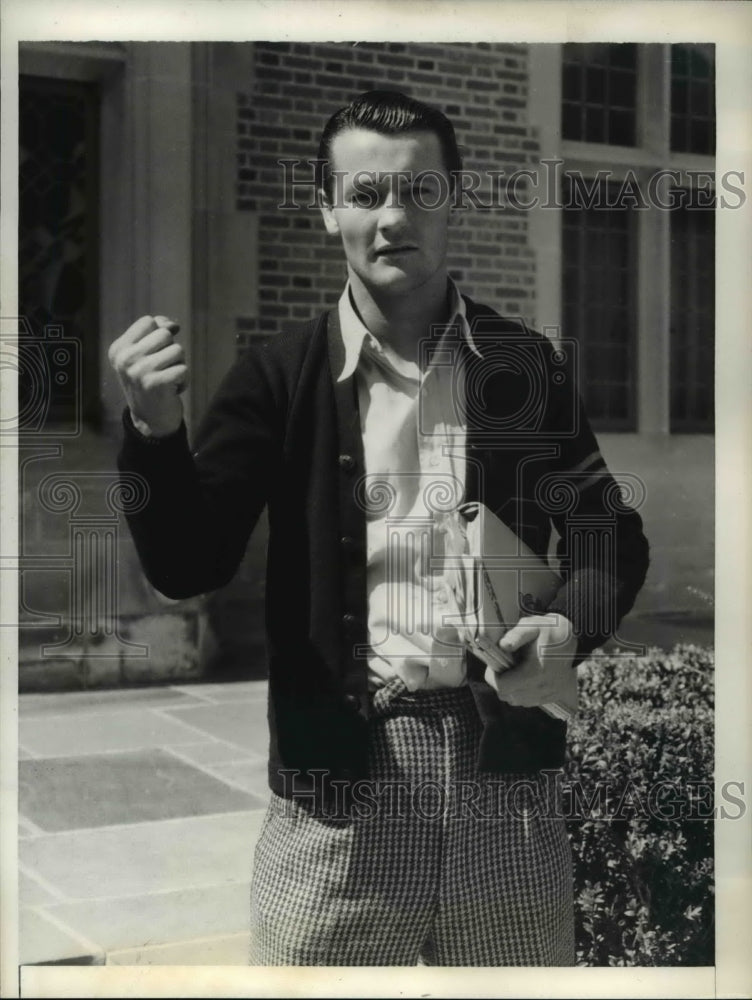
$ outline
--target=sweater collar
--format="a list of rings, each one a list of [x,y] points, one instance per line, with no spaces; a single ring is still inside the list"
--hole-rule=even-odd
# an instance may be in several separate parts
[[[336,381],[341,382],[353,375],[359,362],[364,343],[368,342],[375,351],[381,350],[378,340],[370,333],[357,312],[352,296],[349,280],[338,302],[338,313],[341,332],[341,338],[345,356],[343,367]],[[466,303],[453,280],[449,277],[450,305],[450,319],[442,336],[442,341],[453,327],[458,327],[461,336],[473,352],[480,357],[480,353],[473,339],[467,316]]]

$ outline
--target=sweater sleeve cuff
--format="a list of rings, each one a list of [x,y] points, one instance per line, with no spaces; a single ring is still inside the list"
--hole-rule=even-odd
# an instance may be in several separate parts
[[[616,582],[609,575],[590,569],[582,571],[573,579],[565,583],[548,607],[546,611],[561,614],[571,622],[578,642],[575,660],[575,665],[608,640],[617,628],[619,618],[615,606],[615,594]]]
[[[126,469],[137,471],[147,470],[157,475],[167,475],[169,470],[173,474],[178,466],[182,466],[185,461],[190,459],[190,449],[184,421],[177,430],[167,435],[156,437],[150,437],[142,434],[133,424],[128,407],[123,412],[123,423],[124,433],[118,463],[121,470]]]
[[[187,430],[184,422],[174,431],[166,435],[158,436],[148,436],[141,433],[134,425],[129,408],[125,407],[123,414],[123,423],[126,441],[138,447],[143,446],[156,449],[168,447],[179,442],[187,441]]]

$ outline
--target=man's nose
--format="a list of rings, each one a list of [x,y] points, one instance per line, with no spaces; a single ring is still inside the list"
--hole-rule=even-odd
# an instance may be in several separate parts
[[[401,197],[399,193],[395,193],[388,196],[380,208],[378,221],[379,229],[385,232],[390,232],[399,231],[407,226],[407,216],[406,207],[403,194]]]

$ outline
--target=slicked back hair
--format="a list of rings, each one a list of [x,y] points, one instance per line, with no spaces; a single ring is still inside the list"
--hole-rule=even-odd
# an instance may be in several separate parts
[[[331,197],[332,193],[331,183],[332,179],[331,148],[334,138],[341,133],[350,129],[364,128],[388,136],[416,132],[430,132],[436,135],[440,143],[445,167],[449,174],[450,188],[454,187],[454,174],[462,169],[462,160],[452,123],[441,111],[396,91],[374,90],[361,94],[350,103],[333,114],[324,127],[320,140],[317,165],[317,185]]]

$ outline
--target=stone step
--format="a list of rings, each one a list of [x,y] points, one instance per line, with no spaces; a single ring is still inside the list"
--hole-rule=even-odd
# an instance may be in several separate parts
[[[66,691],[148,684],[181,683],[204,680],[262,679],[265,671],[265,640],[260,627],[237,627],[238,609],[228,611],[226,620],[213,624],[208,609],[197,603],[153,614],[120,616],[117,635],[85,634],[73,635],[69,623],[49,628],[29,624],[19,629],[19,690],[24,693]],[[245,609],[246,619],[261,619],[255,608]]]

